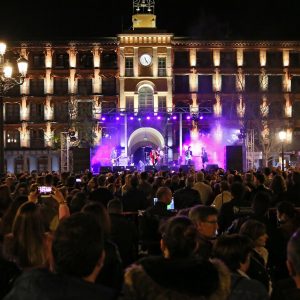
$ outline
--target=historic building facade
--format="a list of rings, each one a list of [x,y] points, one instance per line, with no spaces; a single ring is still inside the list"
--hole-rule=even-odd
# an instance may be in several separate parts
[[[29,60],[29,70],[24,84],[11,90],[4,98],[5,124],[5,149],[6,167],[9,172],[53,170],[61,170],[61,145],[65,136],[60,133],[74,131],[77,144],[83,141],[101,147],[106,136],[115,141],[113,146],[121,146],[123,157],[130,157],[140,148],[150,145],[166,149],[166,160],[163,164],[179,162],[188,135],[196,131],[203,136],[214,133],[222,135],[222,146],[243,142],[247,147],[248,158],[252,161],[269,156],[276,160],[278,155],[278,141],[275,134],[283,129],[287,134],[286,146],[289,151],[289,159],[297,160],[300,149],[297,138],[300,126],[300,42],[284,41],[206,41],[178,38],[171,34],[156,29],[153,7],[150,3],[146,12],[140,12],[137,0],[133,17],[133,30],[121,33],[115,37],[86,41],[33,41],[19,42],[9,45],[8,55],[21,54]],[[234,128],[241,129],[240,141],[229,138],[226,132]],[[121,119],[120,125],[115,121]]]

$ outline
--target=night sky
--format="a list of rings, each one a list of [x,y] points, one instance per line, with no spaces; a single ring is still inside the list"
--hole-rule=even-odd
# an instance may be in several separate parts
[[[216,0],[174,0],[156,0],[157,28],[173,33],[177,36],[191,36],[205,40],[242,40],[246,39],[251,40],[265,39],[270,40],[300,40],[300,3],[296,0],[230,0],[226,1]],[[1,4],[1,15],[0,38],[7,40],[33,40],[88,39],[107,36],[113,36],[131,28],[132,0],[80,0],[57,0],[47,1],[27,0],[22,5],[17,1],[6,1]],[[44,7],[48,1],[49,8]]]

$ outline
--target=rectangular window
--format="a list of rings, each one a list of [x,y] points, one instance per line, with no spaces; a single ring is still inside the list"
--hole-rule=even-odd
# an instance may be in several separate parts
[[[68,95],[68,79],[66,78],[54,78],[54,94],[57,95]]]
[[[30,103],[30,120],[34,122],[43,122],[44,120],[44,105],[41,103]]]
[[[125,57],[125,76],[128,77],[133,77],[134,75],[133,58],[134,57]]]
[[[199,75],[198,78],[198,92],[202,94],[208,93],[212,93],[213,92],[212,79],[212,75]]]
[[[245,99],[246,103],[245,108],[245,118],[248,119],[255,119],[259,117],[260,115],[260,107],[261,101],[257,99],[251,99],[247,98],[249,99]]]
[[[165,77],[166,75],[166,57],[158,57],[158,76],[161,77]]]
[[[86,95],[91,95],[93,94],[92,79],[78,79],[78,94],[81,95],[88,96]]]
[[[270,67],[277,68],[282,68],[283,65],[282,52],[278,51],[267,51],[267,66]]]
[[[6,103],[5,106],[5,121],[8,123],[19,123],[20,121],[20,105],[17,103]]]
[[[248,51],[244,51],[243,56],[243,62],[245,67],[254,68],[258,67],[260,66],[259,53],[258,51],[251,51],[253,52]]]
[[[290,52],[289,55],[289,66],[292,68],[299,68],[300,66],[300,52]]]
[[[45,68],[45,55],[43,54],[33,54],[32,59],[32,63],[31,68],[34,69],[40,69]]]
[[[112,51],[103,51],[101,55],[101,68],[104,69],[116,69],[118,66],[117,60],[117,56],[116,52]]]
[[[79,53],[78,63],[78,67],[82,69],[89,69],[93,68],[93,54],[89,52],[81,52],[83,53]]]
[[[269,112],[269,116],[271,119],[275,119],[282,118],[283,116],[283,102],[277,101],[272,101],[271,103],[270,101]]]
[[[54,105],[54,118],[56,122],[60,122],[65,123],[69,121],[69,113],[68,102],[56,102]]]
[[[161,112],[166,112],[166,97],[164,96],[159,96],[158,99],[158,111]]]
[[[116,95],[116,78],[114,77],[110,77],[112,78],[103,78],[102,83],[102,91],[103,95]]]
[[[259,76],[255,75],[246,75],[245,78],[245,91],[250,93],[259,92],[260,90],[259,80]]]
[[[43,96],[44,94],[44,79],[30,79],[30,95],[35,96]]]
[[[189,59],[189,52],[187,51],[175,51],[174,54],[174,67],[177,68],[189,68],[190,64]]]
[[[133,112],[134,110],[134,97],[126,97],[126,110],[129,112]]]
[[[213,55],[212,51],[198,51],[196,55],[197,67],[204,68],[214,67],[213,66]]]
[[[58,53],[55,55],[54,64],[54,68],[59,69],[68,69],[69,67],[69,55],[66,53]]]
[[[44,148],[44,131],[41,129],[30,129],[30,147],[33,148]]]
[[[281,93],[282,91],[282,76],[268,76],[268,91],[274,93]]]
[[[13,149],[20,148],[20,132],[17,130],[7,130],[6,133],[6,148]]]
[[[300,76],[297,76],[293,75],[291,82],[291,92],[294,93],[300,93]]]
[[[78,103],[78,119],[81,120],[92,120],[93,116],[93,110],[92,112],[93,107],[93,103],[89,101],[84,101],[86,102],[81,101],[79,102]]]
[[[189,76],[185,75],[175,75],[175,93],[189,93]]]
[[[236,52],[230,51],[232,52],[227,52],[221,51],[220,56],[221,63],[221,67],[227,68],[231,68],[236,67],[237,62],[236,61]]]
[[[234,75],[222,75],[222,92],[225,93],[235,93],[236,89],[236,79]]]

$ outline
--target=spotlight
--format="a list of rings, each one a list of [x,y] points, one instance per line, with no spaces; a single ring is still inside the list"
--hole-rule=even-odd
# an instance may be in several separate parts
[[[157,116],[157,120],[160,120],[162,118],[159,116]]]
[[[186,120],[190,120],[191,118],[192,117],[188,115],[186,118]]]
[[[175,120],[177,119],[177,116],[173,116],[172,119]]]
[[[104,117],[102,117],[101,120],[104,121],[107,119]]]
[[[147,116],[146,119],[149,120],[150,120],[150,116]]]
[[[133,120],[135,118],[132,116],[131,115],[130,120]]]
[[[205,119],[204,118],[202,114],[199,118],[201,120]]]
[[[138,121],[141,121],[141,118],[139,116]]]

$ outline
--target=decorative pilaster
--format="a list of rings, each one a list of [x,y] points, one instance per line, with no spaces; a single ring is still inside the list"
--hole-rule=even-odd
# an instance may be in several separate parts
[[[67,52],[69,55],[69,62],[70,68],[76,68],[76,57],[77,53],[76,49],[72,44],[71,46]]]
[[[120,94],[119,98],[120,100],[119,107],[120,105],[120,110],[126,110],[126,99],[124,89],[125,82],[124,84],[124,78],[120,78],[119,81],[119,88]]]
[[[29,93],[29,78],[25,78],[24,81],[24,82],[20,87],[20,93],[23,95],[28,95]]]
[[[97,46],[95,46],[92,51],[93,55],[94,68],[100,68],[101,63],[100,59],[101,55],[101,49]]]
[[[284,67],[288,67],[289,65],[289,50],[283,50],[283,65]]]
[[[170,77],[172,76],[172,53],[171,49],[172,51],[171,47],[167,47],[167,51],[166,64],[166,68],[167,76]]]
[[[153,77],[157,77],[158,75],[158,60],[157,51],[157,47],[153,47]]]
[[[45,93],[48,94],[53,94],[53,77],[51,75],[51,69],[46,69],[46,75],[44,81],[45,89]]]
[[[101,106],[99,96],[97,96],[95,95],[93,99],[93,118],[95,119],[99,119],[99,117],[101,113]]]
[[[220,51],[219,49],[215,49],[214,51],[213,49],[213,59],[214,65],[215,67],[219,67],[220,65]]]
[[[154,113],[157,113],[158,111],[158,95],[156,92],[153,96],[155,98],[153,100],[154,104],[153,102],[154,106]]]
[[[167,78],[167,98],[166,100],[167,112],[172,112],[173,102],[172,85],[172,78]]]
[[[46,69],[51,69],[52,67],[52,59],[53,51],[50,46],[46,47],[44,54],[45,52],[45,65]]]
[[[28,129],[27,128],[28,125],[27,122],[23,122],[21,126],[21,128],[19,128],[20,134],[20,143],[21,147],[29,148],[30,146],[30,133]]]
[[[245,89],[245,74],[244,76],[242,68],[238,68],[238,71],[236,77],[236,90],[239,92],[243,92]]]
[[[292,105],[290,97],[290,94],[286,93],[288,94],[284,94],[285,101],[285,105],[284,109],[285,113],[285,117],[289,117],[288,118],[292,117]]]
[[[261,68],[261,72],[259,76],[260,87],[261,91],[267,91],[268,89],[268,76],[266,74],[265,68]]]
[[[268,98],[264,95],[262,98],[262,104],[260,106],[260,111],[261,115],[263,118],[267,118],[269,113],[269,105],[267,99]]]
[[[52,130],[51,129],[51,124],[52,123],[48,122],[46,124],[46,131],[45,129],[44,134],[45,146],[48,147],[52,147],[53,145],[53,135],[54,135]]]
[[[76,73],[76,69],[72,68],[74,69],[70,69],[70,77],[68,79],[69,87],[68,85],[68,90],[70,94],[75,94],[77,91],[77,79],[75,77]]]
[[[239,103],[237,105],[237,115],[241,118],[243,118],[245,113],[245,104],[243,98],[243,96],[241,95],[239,95]]]
[[[288,68],[284,68],[283,81],[283,91],[286,92],[291,92],[291,79],[292,77],[290,73],[289,72]]]
[[[119,50],[119,63],[120,77],[124,77],[125,75],[125,60],[124,51],[124,47],[120,47]]]
[[[197,52],[195,48],[193,48],[189,50],[190,64],[191,67],[196,67],[196,54]]]
[[[92,80],[93,84],[93,93],[97,94],[101,94],[102,92],[102,79],[100,75],[100,69],[94,69],[94,76]]]
[[[22,96],[21,101],[20,113],[21,121],[28,121],[29,119],[29,106],[27,102],[27,96]]]
[[[243,54],[243,49],[237,49],[237,65],[238,67],[242,67],[243,65],[243,59],[244,61],[243,57],[244,59]]]
[[[220,73],[219,68],[216,68],[215,70],[215,74],[213,74],[213,90],[216,92],[220,92],[221,90],[221,77]]]
[[[199,111],[199,107],[197,101],[197,93],[193,93],[192,96],[192,104],[190,108],[190,112],[193,114],[198,114]]]
[[[267,57],[266,55],[266,51],[265,49],[261,49],[259,54],[260,58],[260,65],[261,67],[265,67],[266,65],[266,61]]]
[[[197,93],[198,91],[198,73],[197,75],[196,70],[194,67],[192,70],[192,74],[189,74],[189,91],[193,93]]]
[[[51,104],[52,96],[47,95],[46,98],[45,106],[44,107],[44,111],[45,119],[49,121],[52,121],[54,118],[54,110],[52,105],[51,107]]]
[[[138,100],[138,93],[135,93],[134,96],[134,113],[137,114],[138,112],[139,105]]]
[[[222,115],[222,110],[221,99],[219,93],[216,93],[215,98],[216,102],[213,106],[214,114],[215,117],[221,117]]]
[[[134,47],[134,52],[133,63],[134,73],[134,77],[138,77],[139,75],[139,70],[138,55],[138,47]]]

